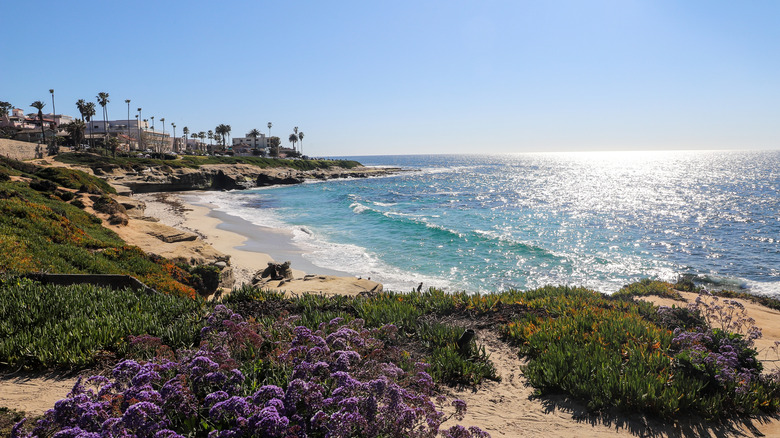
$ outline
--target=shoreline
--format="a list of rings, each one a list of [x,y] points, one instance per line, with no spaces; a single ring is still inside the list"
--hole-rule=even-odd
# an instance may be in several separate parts
[[[297,294],[308,292],[332,294],[342,293],[350,295],[365,292],[383,290],[380,283],[353,276],[346,272],[318,267],[303,256],[305,252],[294,243],[291,234],[285,230],[256,225],[242,218],[216,209],[214,205],[193,199],[204,191],[187,191],[135,194],[130,198],[145,203],[144,215],[156,219],[161,224],[196,234],[201,241],[229,259],[227,263],[233,269],[234,289],[251,282],[256,273],[266,268],[269,263],[291,262],[293,278],[289,280],[263,283],[262,287]],[[134,225],[131,219],[130,228]]]

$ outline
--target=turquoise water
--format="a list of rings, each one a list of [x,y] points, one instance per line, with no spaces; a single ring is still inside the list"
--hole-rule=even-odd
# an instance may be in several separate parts
[[[698,281],[747,288],[756,293],[778,294],[780,286],[780,152],[626,152],[495,155],[442,155],[349,157],[368,165],[401,167],[415,170],[390,177],[334,181],[206,195],[220,209],[258,224],[293,231],[295,242],[315,265],[384,282],[387,289],[406,291],[420,283],[456,290],[491,291],[512,288],[526,289],[548,284],[584,285],[605,292],[614,292],[626,283],[647,277],[673,281],[681,274],[695,275]]]

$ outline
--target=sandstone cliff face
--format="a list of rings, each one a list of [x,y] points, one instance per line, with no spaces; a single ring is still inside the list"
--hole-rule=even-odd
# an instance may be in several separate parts
[[[298,184],[311,179],[358,178],[386,175],[398,172],[401,169],[383,169],[360,167],[351,169],[337,168],[303,171],[285,168],[259,168],[255,166],[243,164],[217,164],[215,165],[204,165],[197,169],[160,167],[143,169],[139,171],[125,170],[120,168],[97,170],[96,174],[104,178],[111,184],[120,188],[125,186],[128,191],[135,193],[161,192],[195,190],[230,190],[273,185]]]

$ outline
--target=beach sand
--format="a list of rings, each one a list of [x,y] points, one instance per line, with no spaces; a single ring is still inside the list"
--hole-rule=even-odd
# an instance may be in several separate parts
[[[207,245],[223,257],[228,256],[234,280],[234,287],[250,283],[256,273],[266,268],[269,262],[279,262],[290,261],[294,279],[266,282],[261,287],[283,291],[290,294],[313,293],[332,294],[336,293],[349,294],[382,290],[382,284],[353,276],[346,273],[317,267],[303,256],[303,251],[295,245],[289,232],[255,225],[250,222],[214,209],[212,205],[190,202],[197,199],[199,192],[185,192],[184,196],[178,193],[157,193],[134,196],[146,205],[143,216],[131,221],[127,227],[111,227],[129,242],[139,246],[146,251],[172,258],[192,258],[192,250]],[[130,236],[134,229],[142,228],[149,225],[143,223],[142,217],[153,217],[161,224],[192,233],[198,236],[197,240],[166,244],[157,239],[140,239],[136,236]]]

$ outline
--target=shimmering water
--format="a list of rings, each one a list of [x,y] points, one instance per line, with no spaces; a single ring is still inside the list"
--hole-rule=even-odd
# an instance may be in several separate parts
[[[582,285],[612,293],[628,282],[648,277],[674,281],[680,274],[695,274],[700,281],[723,283],[761,293],[778,294],[780,284],[780,151],[764,152],[626,152],[495,155],[455,155],[351,157],[367,165],[398,166],[416,170],[385,178],[346,180],[207,195],[206,200],[259,225],[291,229],[297,243],[315,265],[383,281],[387,288],[405,291],[421,282],[454,290],[489,291],[516,288],[525,289],[548,284]]]

